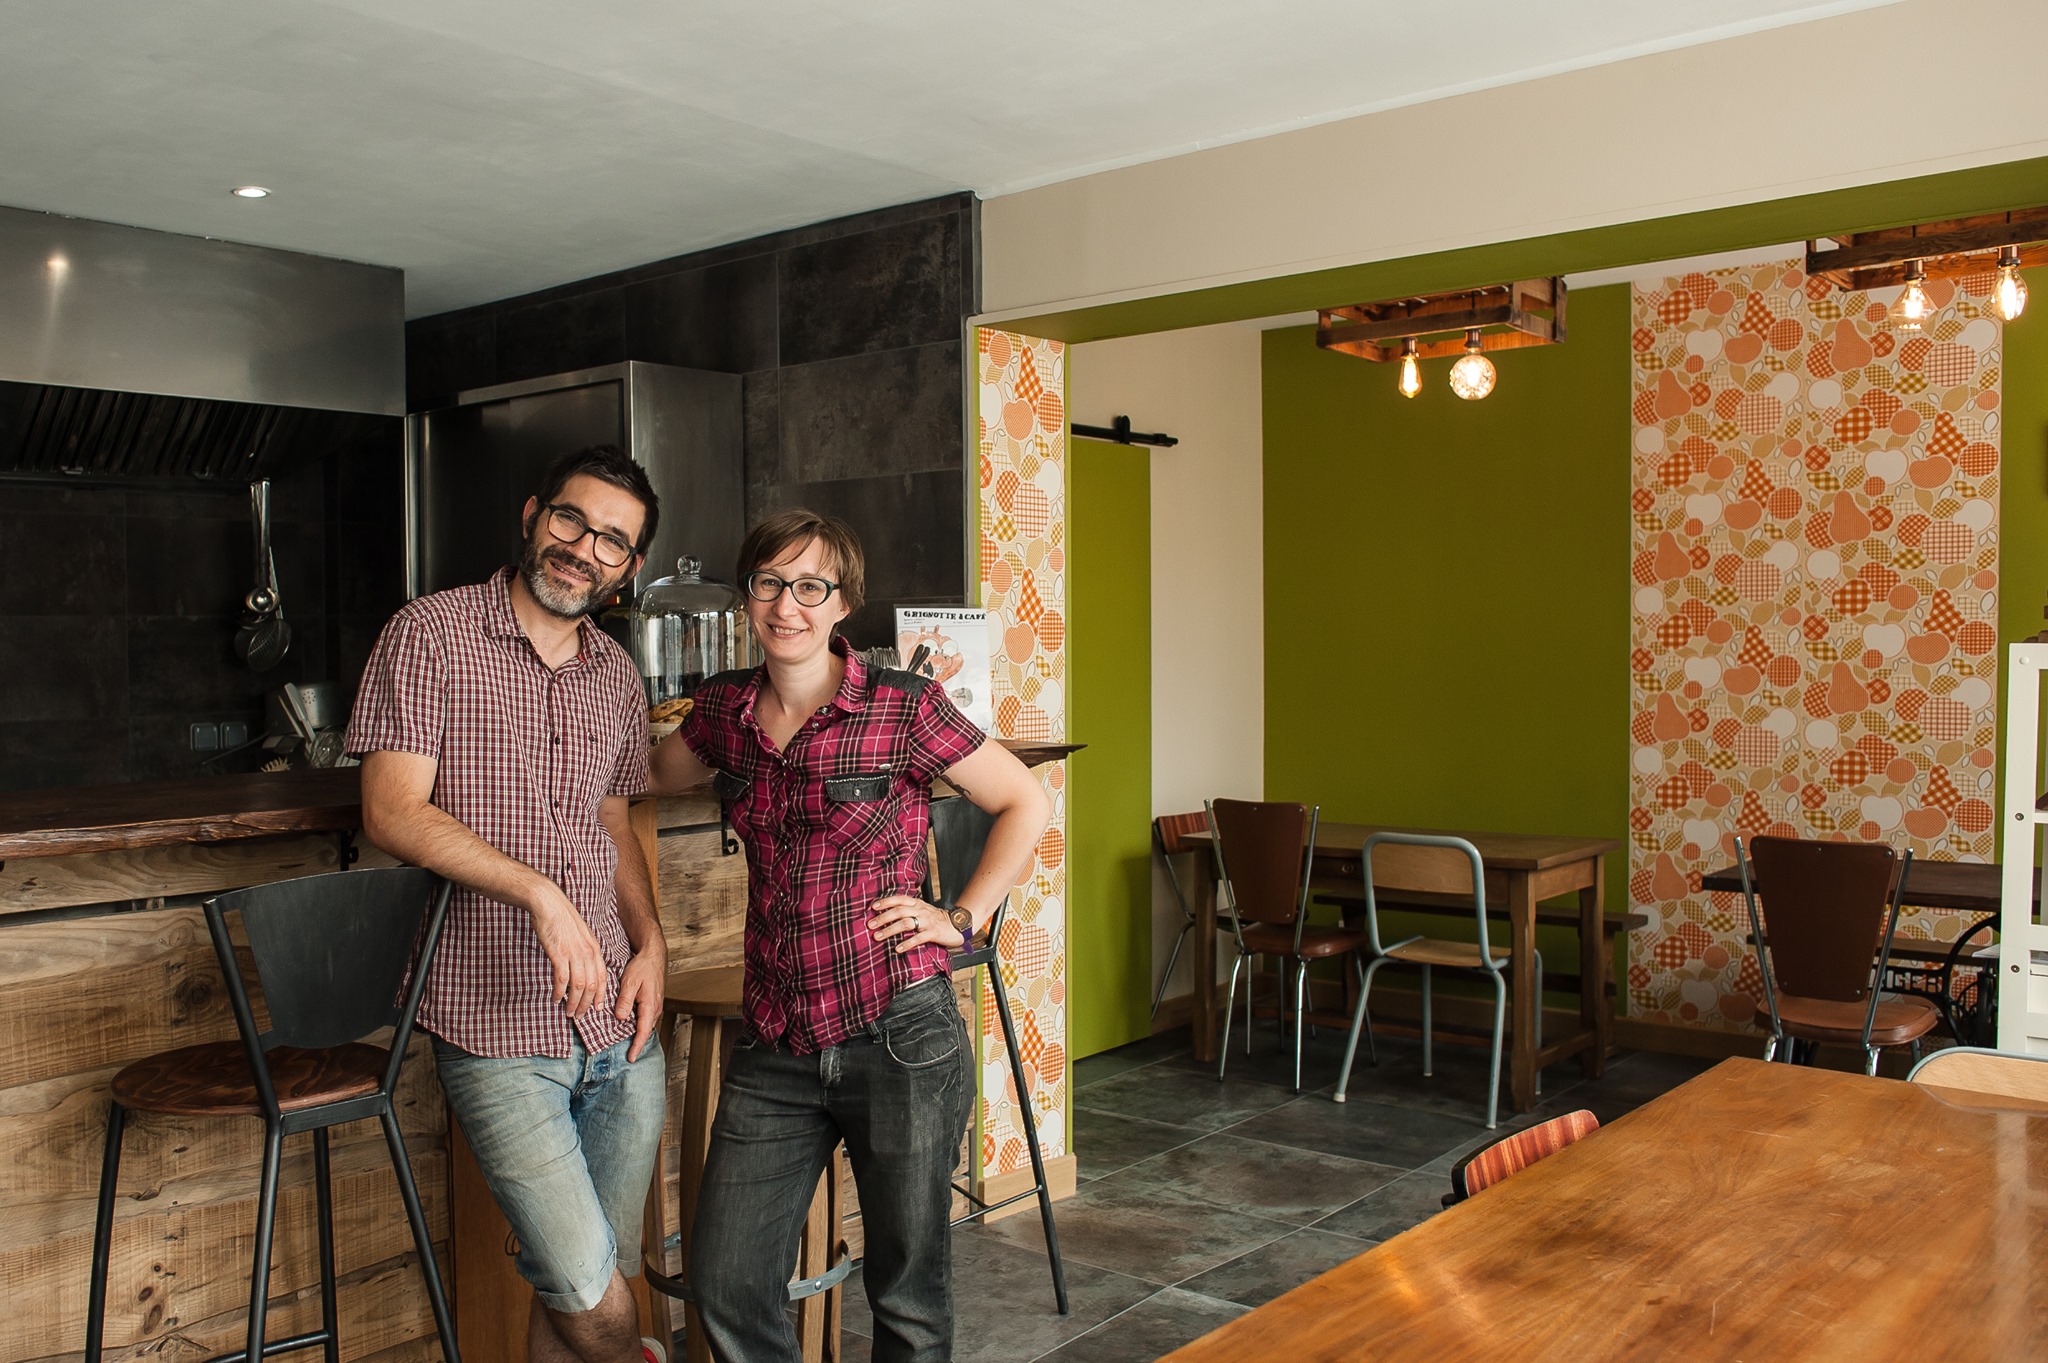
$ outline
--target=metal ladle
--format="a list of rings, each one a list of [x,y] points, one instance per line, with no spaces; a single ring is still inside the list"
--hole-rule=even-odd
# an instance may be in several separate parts
[[[267,671],[281,663],[291,644],[291,628],[281,615],[281,601],[270,541],[268,479],[250,483],[251,516],[254,530],[254,586],[244,599],[244,616],[235,638],[235,653],[255,671]]]

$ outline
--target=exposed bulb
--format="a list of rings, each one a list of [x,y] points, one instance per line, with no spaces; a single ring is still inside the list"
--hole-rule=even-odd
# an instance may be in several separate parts
[[[1493,389],[1497,379],[1495,367],[1483,354],[1478,330],[1474,329],[1467,332],[1466,353],[1453,364],[1449,377],[1450,385],[1460,399],[1473,400],[1484,399]]]
[[[2017,247],[2006,247],[2000,253],[2000,278],[1994,293],[1994,304],[2001,317],[2008,322],[2015,320],[2023,313],[2028,295],[2027,285],[2020,275]]]
[[[1933,311],[1933,305],[1924,288],[1924,270],[1919,260],[1909,261],[1906,287],[1891,310],[1891,321],[1896,328],[1903,331],[1918,331]]]
[[[1411,338],[1404,341],[1398,389],[1404,396],[1412,399],[1420,392],[1422,385],[1415,340]]]

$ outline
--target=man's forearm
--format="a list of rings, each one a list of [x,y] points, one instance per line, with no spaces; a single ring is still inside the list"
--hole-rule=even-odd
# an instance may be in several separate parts
[[[467,827],[431,803],[406,801],[399,807],[381,808],[367,801],[365,805],[365,832],[376,846],[399,859],[427,869],[496,900],[531,912],[552,882],[535,869],[498,851]]]

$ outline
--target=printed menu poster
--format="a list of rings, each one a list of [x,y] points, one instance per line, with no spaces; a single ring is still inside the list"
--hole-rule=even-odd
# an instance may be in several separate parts
[[[900,607],[896,609],[897,649],[905,667],[921,645],[930,651],[918,670],[938,682],[966,717],[986,732],[994,731],[993,680],[990,613],[984,609],[959,607]]]

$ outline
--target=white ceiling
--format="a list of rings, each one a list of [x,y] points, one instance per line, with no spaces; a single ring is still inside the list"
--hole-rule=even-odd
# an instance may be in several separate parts
[[[964,188],[987,196],[1227,141],[1896,1],[1892,0],[1460,0],[1287,0],[601,0],[0,0],[0,204],[327,254],[404,268],[411,316],[438,312],[803,223]],[[252,182],[276,191],[267,201],[238,201],[227,189]]]

